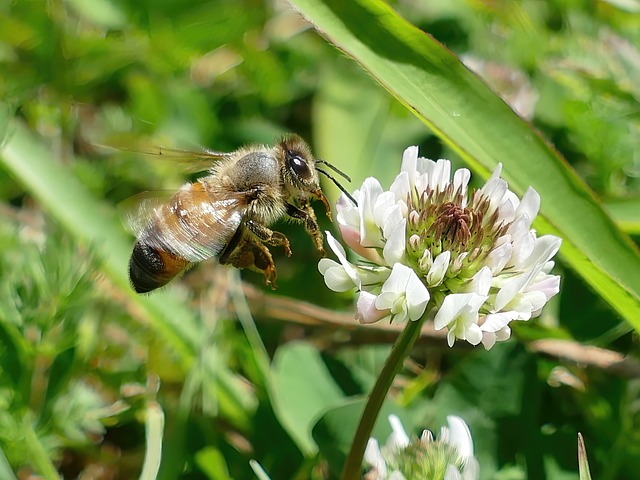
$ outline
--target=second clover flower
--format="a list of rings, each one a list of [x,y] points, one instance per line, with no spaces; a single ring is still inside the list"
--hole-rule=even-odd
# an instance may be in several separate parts
[[[356,317],[365,324],[382,320],[399,323],[429,315],[438,330],[447,328],[449,346],[459,338],[477,346],[481,341],[487,349],[510,336],[509,323],[514,320],[527,320],[538,315],[547,301],[559,291],[559,276],[549,274],[554,264],[551,259],[560,248],[561,239],[550,235],[538,237],[530,226],[538,212],[540,201],[538,194],[530,188],[520,201],[500,176],[500,164],[483,187],[469,194],[470,171],[463,168],[452,173],[450,161],[418,158],[418,147],[410,147],[404,152],[401,170],[387,192],[375,178],[367,178],[353,196],[359,205],[355,205],[343,194],[337,204],[337,219],[344,242],[364,260],[354,265],[348,261],[344,248],[327,232],[328,242],[340,262],[322,258],[318,266],[328,287],[335,291],[346,291],[355,287],[359,292]]]

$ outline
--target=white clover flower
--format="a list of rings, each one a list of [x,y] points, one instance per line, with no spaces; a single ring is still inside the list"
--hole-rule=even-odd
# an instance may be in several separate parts
[[[412,480],[416,479],[451,480],[476,480],[479,475],[479,467],[473,453],[473,443],[469,429],[465,422],[457,416],[447,416],[448,427],[442,427],[438,439],[434,440],[432,433],[425,429],[420,438],[409,438],[397,416],[391,414],[388,419],[392,427],[392,433],[382,449],[375,438],[370,438],[366,448],[364,458],[368,471],[364,478],[368,480]]]
[[[539,237],[530,227],[540,207],[539,195],[531,187],[520,201],[500,176],[500,164],[483,187],[469,194],[470,171],[463,168],[452,173],[451,163],[446,160],[434,161],[418,157],[418,147],[410,147],[404,152],[401,170],[387,192],[375,178],[367,178],[353,196],[357,202],[355,206],[344,193],[337,203],[337,220],[344,242],[364,260],[356,264],[350,263],[342,246],[327,232],[327,240],[341,263],[325,258],[318,265],[328,287],[335,291],[345,291],[355,288],[359,291],[356,318],[365,324],[383,320],[397,323],[419,319],[425,314],[433,320],[436,330],[447,329],[449,346],[459,338],[475,345],[482,342],[486,349],[510,337],[509,322],[516,320],[528,320],[539,315],[545,303],[559,291],[559,276],[549,274],[554,264],[551,260],[560,247],[561,239],[550,235]]]

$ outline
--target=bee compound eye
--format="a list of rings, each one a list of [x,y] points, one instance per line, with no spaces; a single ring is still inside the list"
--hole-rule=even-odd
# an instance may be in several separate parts
[[[308,179],[311,175],[307,162],[299,155],[289,151],[289,164],[293,172],[299,177],[303,179]]]

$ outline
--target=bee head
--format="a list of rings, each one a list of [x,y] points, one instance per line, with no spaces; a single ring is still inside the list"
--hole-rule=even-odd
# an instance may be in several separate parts
[[[330,208],[327,200],[321,189],[317,171],[315,167],[316,161],[312,154],[309,146],[302,138],[296,135],[290,135],[279,142],[279,146],[282,150],[283,166],[283,176],[286,186],[291,191],[291,195],[296,198],[305,198],[309,197],[314,199],[321,200],[324,204],[328,214],[330,217]]]
[[[286,178],[300,191],[308,193],[313,198],[322,201],[326,209],[327,214],[331,219],[331,213],[329,204],[325,196],[320,187],[318,171],[326,176],[357,206],[356,201],[336,179],[325,170],[318,167],[319,164],[324,164],[342,176],[348,181],[351,181],[348,176],[329,163],[323,160],[315,160],[308,145],[302,138],[296,135],[292,135],[279,142],[283,152]]]

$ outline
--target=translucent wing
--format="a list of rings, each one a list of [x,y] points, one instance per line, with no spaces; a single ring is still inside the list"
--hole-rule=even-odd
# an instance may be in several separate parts
[[[154,214],[154,211],[170,201],[172,197],[176,194],[176,189],[172,190],[157,190],[145,191],[132,196],[121,202],[117,206],[118,213],[127,230],[133,233],[136,237],[140,235],[144,229],[148,227]]]
[[[247,208],[247,199],[242,193],[227,193],[223,196],[206,191],[202,183],[196,182],[185,186],[168,199],[161,195],[151,195],[147,192],[137,196],[135,206],[129,209],[125,219],[130,228],[137,233],[138,241],[161,251],[169,252],[194,263],[218,255],[224,248],[240,226]]]
[[[189,173],[194,173],[209,170],[215,162],[232,156],[232,153],[220,152],[203,148],[200,150],[187,150],[159,147],[152,147],[145,150],[141,150],[100,145],[94,145],[107,151],[119,151],[129,153],[137,154],[142,156],[161,159],[181,164],[180,170]]]

